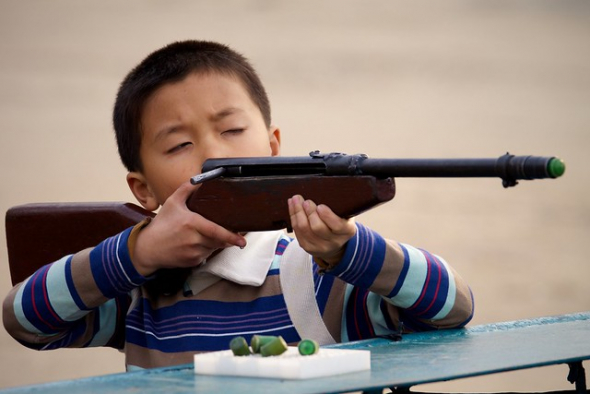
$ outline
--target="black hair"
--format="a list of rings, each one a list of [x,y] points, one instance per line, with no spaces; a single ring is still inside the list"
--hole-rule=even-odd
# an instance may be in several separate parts
[[[219,73],[236,77],[244,86],[252,100],[259,109],[267,127],[270,127],[271,118],[270,111],[270,105],[267,94],[256,72],[247,59],[242,55],[222,44],[209,41],[188,40],[170,44],[150,54],[126,76],[120,86],[114,107],[113,116],[113,124],[116,136],[118,149],[121,160],[128,171],[143,171],[139,152],[142,138],[141,123],[142,112],[146,101],[153,92],[165,84],[180,81],[193,72],[202,73]]]

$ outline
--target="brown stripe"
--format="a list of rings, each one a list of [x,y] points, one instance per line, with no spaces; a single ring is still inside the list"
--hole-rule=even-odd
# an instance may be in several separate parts
[[[14,311],[14,301],[17,291],[24,282],[21,282],[12,288],[4,300],[3,307],[3,323],[5,328],[10,335],[15,338],[30,343],[40,343],[36,334],[32,334],[28,332],[21,326],[16,317]]]
[[[157,309],[171,306],[181,301],[192,300],[198,300],[228,302],[251,302],[263,297],[275,296],[281,294],[281,292],[278,275],[274,275],[267,278],[261,287],[242,285],[223,279],[219,281],[195,295],[185,296],[181,290],[175,294],[167,296],[161,295],[156,299],[150,301],[152,308]],[[149,298],[145,289],[141,287],[142,297]]]
[[[177,365],[191,363],[194,361],[194,355],[198,352],[188,352],[166,353],[156,350],[144,348],[127,342],[125,346],[126,362],[128,365],[137,366],[143,368],[152,368]]]
[[[390,303],[385,300],[386,310],[387,314],[389,317],[394,326],[394,330],[399,331],[399,308]]]
[[[330,291],[322,317],[327,329],[337,343],[341,342],[341,326],[345,293],[347,284],[338,278],[335,278],[334,282]]]
[[[200,293],[197,298],[204,300],[221,300],[225,302],[250,302],[263,297],[268,297],[282,294],[278,275],[274,275],[266,278],[263,284],[259,287],[250,286],[237,284],[233,282],[225,280],[222,280],[211,286]]]

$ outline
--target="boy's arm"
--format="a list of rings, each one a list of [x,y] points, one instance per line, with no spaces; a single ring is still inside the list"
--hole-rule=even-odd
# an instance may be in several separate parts
[[[187,182],[171,195],[156,216],[104,241],[96,247],[66,257],[40,269],[24,282],[14,287],[4,302],[4,324],[8,332],[18,340],[34,348],[46,348],[86,346],[122,346],[117,336],[119,332],[123,332],[125,313],[130,303],[129,292],[144,284],[153,273],[161,268],[193,267],[216,250],[231,245],[245,246],[245,237],[229,231],[188,210],[185,200],[196,187]]]
[[[365,319],[368,325],[378,324],[389,330],[400,331],[400,321],[407,331],[443,328],[462,327],[470,321],[473,313],[473,303],[471,291],[466,283],[442,258],[416,248],[383,239],[380,235],[361,225],[356,225],[356,231],[349,228],[355,224],[338,217],[327,207],[316,207],[312,201],[306,201],[300,196],[296,196],[289,201],[292,224],[300,244],[311,255],[322,271],[338,277],[348,283],[356,286],[357,290],[347,292],[344,309],[347,318],[360,320]],[[362,310],[354,309],[363,304]],[[369,329],[367,333],[380,331]]]
[[[129,255],[128,242],[132,243],[140,226],[135,226],[136,231],[129,229],[104,241],[96,247],[68,256],[41,268],[30,277],[13,288],[5,299],[3,306],[3,319],[5,328],[17,340],[27,346],[36,349],[48,349],[64,347],[110,346],[119,348],[123,346],[122,337],[125,313],[130,303],[129,291],[147,281],[134,268]]]
[[[355,314],[355,319],[361,320],[366,319],[365,324],[380,324],[396,331],[419,331],[432,329],[455,328],[463,327],[471,320],[473,313],[473,300],[470,288],[460,275],[440,257],[418,248],[382,238],[379,234],[357,223],[357,232],[347,245],[345,253],[340,263],[326,273],[337,277],[346,282],[380,296],[374,298],[365,291],[355,291],[349,294],[346,304],[363,304],[367,313],[363,315]],[[351,319],[350,308],[346,308],[347,319]],[[379,314],[387,315],[385,322]],[[373,326],[374,331],[379,331]]]

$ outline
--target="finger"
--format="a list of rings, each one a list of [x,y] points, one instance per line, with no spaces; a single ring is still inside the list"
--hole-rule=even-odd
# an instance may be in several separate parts
[[[189,196],[196,190],[201,186],[199,185],[193,185],[190,181],[182,184],[180,186],[169,198],[179,202],[183,202],[185,203]]]
[[[308,219],[310,229],[315,236],[324,239],[329,239],[331,235],[331,231],[330,229],[318,214],[317,210],[317,206],[312,200],[307,200],[303,202],[303,207],[307,216],[307,221]]]
[[[207,247],[218,248],[232,246],[245,247],[247,242],[244,236],[230,231],[198,214],[192,213],[193,220],[195,231],[202,239],[201,242],[207,242]]]
[[[292,229],[295,225],[296,227],[296,220],[294,212],[295,212],[294,204],[293,198],[289,198],[288,201],[288,210],[290,219],[291,227]]]
[[[298,228],[306,225],[307,217],[303,208],[303,198],[299,195],[294,195],[289,201],[289,210],[292,228]]]
[[[320,205],[316,208],[316,212],[318,216],[322,221],[333,233],[338,234],[349,231],[350,224],[354,221],[353,220],[347,219],[342,218],[335,214],[328,206],[324,205]]]

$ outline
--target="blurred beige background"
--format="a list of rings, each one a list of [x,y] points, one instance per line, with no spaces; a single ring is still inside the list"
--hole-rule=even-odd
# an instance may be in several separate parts
[[[590,170],[587,163],[590,135],[590,3],[586,1],[342,1],[124,1],[0,1],[0,211],[28,202],[133,200],[124,180],[125,172],[117,156],[110,120],[115,93],[124,75],[149,52],[172,41],[190,38],[211,39],[226,43],[247,55],[258,69],[272,100],[274,122],[282,128],[285,155],[305,155],[312,150],[366,153],[374,157],[496,157],[508,151],[515,154],[558,155],[569,164],[564,179],[520,183],[518,187],[505,191],[498,180],[398,180],[397,199],[358,218],[390,238],[423,247],[442,255],[471,283],[476,299],[476,315],[471,325],[590,310],[588,247],[590,231]],[[22,347],[0,329],[0,388],[123,371],[123,356],[108,348],[35,352]],[[418,387],[423,390],[461,391],[573,389],[566,380],[567,366],[558,366]],[[0,242],[0,292],[3,298],[10,287],[5,241]]]

